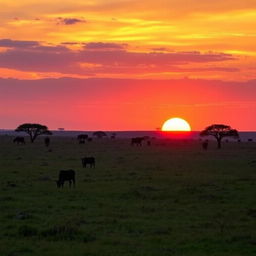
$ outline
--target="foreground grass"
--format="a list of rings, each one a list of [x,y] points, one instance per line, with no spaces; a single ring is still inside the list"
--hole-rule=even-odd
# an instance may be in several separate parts
[[[0,255],[15,256],[19,255],[62,256],[80,255],[95,256],[133,255],[144,256],[169,255],[185,256],[216,255],[221,256],[256,255],[256,188],[255,184],[256,174],[256,145],[252,143],[226,143],[222,150],[217,150],[213,141],[210,145],[210,151],[202,152],[199,142],[187,141],[173,141],[155,140],[150,147],[131,147],[128,140],[99,140],[83,145],[78,145],[76,141],[69,138],[52,138],[51,150],[46,149],[40,138],[35,144],[17,145],[12,144],[12,138],[1,136],[0,141],[0,169],[1,173],[0,214]],[[77,177],[77,185],[75,189],[69,189],[67,185],[62,189],[57,189],[55,182],[59,169],[76,169]],[[96,169],[82,169],[80,158],[86,156],[96,156]]]

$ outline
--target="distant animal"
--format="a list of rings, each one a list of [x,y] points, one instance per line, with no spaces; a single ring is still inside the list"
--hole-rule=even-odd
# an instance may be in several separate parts
[[[208,148],[208,140],[205,140],[202,144],[202,148],[205,150],[209,149]]]
[[[250,138],[249,137],[248,142],[252,142],[253,140],[254,139]]]
[[[88,135],[86,134],[79,134],[77,137],[78,143],[81,144],[85,144],[85,140],[89,139],[88,138]]]
[[[83,168],[86,168],[87,164],[90,166],[91,169],[92,167],[95,168],[95,158],[93,157],[84,157],[80,160],[82,160],[82,164]]]
[[[20,144],[25,144],[25,140],[24,137],[18,136],[13,139],[13,143]]]
[[[77,139],[80,140],[81,139],[85,140],[89,137],[88,136],[87,134],[81,134],[77,136]]]
[[[77,139],[79,142],[80,145],[81,143],[80,144],[81,141],[85,142],[85,140],[89,139],[88,138],[88,135],[86,134],[79,134],[77,137]]]
[[[47,148],[50,144],[50,138],[48,137],[47,136],[44,140],[45,145]]]
[[[73,183],[73,187],[75,187],[75,171],[71,169],[67,170],[60,170],[59,174],[59,178],[56,182],[58,188],[63,188],[65,181],[69,181],[69,186],[70,188],[72,183]]]
[[[131,141],[131,145],[133,146],[134,145],[138,146],[142,146],[142,142],[144,139],[144,137],[134,137],[136,138],[132,138]]]

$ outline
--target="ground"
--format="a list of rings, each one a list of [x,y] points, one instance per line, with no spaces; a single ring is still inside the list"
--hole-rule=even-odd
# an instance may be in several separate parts
[[[116,256],[156,256],[160,255],[191,256],[223,256],[256,255],[256,144],[252,142],[235,142],[223,143],[223,148],[218,150],[214,141],[210,142],[209,151],[203,151],[199,141],[172,141],[154,139],[151,146],[131,147],[129,139],[99,139],[79,145],[76,139],[52,137],[50,148],[45,148],[42,136],[34,144],[14,145],[10,136],[0,136],[0,161],[1,183],[0,204],[0,255],[7,256],[31,255],[36,256]],[[77,178],[76,188],[69,188],[67,183],[63,189],[57,189],[55,181],[60,169],[75,169]],[[82,156],[94,156],[96,160],[96,169],[82,168],[81,161]]]

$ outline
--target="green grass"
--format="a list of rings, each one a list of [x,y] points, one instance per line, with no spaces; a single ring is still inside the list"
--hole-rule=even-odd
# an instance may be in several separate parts
[[[95,141],[80,146],[75,139],[52,137],[51,153],[44,145],[41,137],[34,144],[14,145],[11,137],[3,136],[0,139],[0,185],[0,255],[7,256],[29,255],[48,256],[113,256],[117,255],[150,256],[166,255],[189,256],[221,256],[256,255],[256,143],[223,143],[223,149],[217,151],[215,142],[210,142],[210,149],[206,152],[201,149],[200,141],[173,141],[155,140],[151,146],[131,147],[128,140],[122,139],[111,140],[105,139]],[[63,189],[57,189],[55,183],[60,169],[71,169],[76,170],[77,184],[75,189],[70,189],[66,183]],[[96,157],[96,169],[82,168],[80,158],[87,155]]]

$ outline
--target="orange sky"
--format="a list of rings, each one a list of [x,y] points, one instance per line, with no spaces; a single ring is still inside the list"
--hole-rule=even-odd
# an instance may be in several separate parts
[[[195,0],[144,0],[140,1],[130,0],[36,0],[8,1],[0,0],[0,79],[0,128],[14,128],[22,121],[39,121],[53,128],[63,126],[72,129],[134,130],[139,129],[153,130],[170,117],[179,116],[186,119],[191,125],[193,130],[200,130],[209,124],[223,122],[241,130],[256,130],[256,123],[251,117],[256,114],[256,95],[255,91],[256,65],[256,0],[199,1]],[[43,113],[39,93],[42,87],[49,88],[49,83],[60,91],[55,95],[54,104]],[[94,89],[88,91],[90,78],[98,78],[96,88],[101,81],[104,92]],[[35,86],[31,89],[31,99],[21,92],[26,91],[26,80],[33,80]],[[63,85],[62,77],[78,78],[67,84]],[[53,97],[50,90],[44,94],[44,101]],[[90,117],[85,121],[81,120],[83,113]],[[5,78],[19,79],[20,86],[16,88],[18,81]],[[113,89],[109,83],[109,78],[115,85]],[[121,88],[117,95],[116,84]],[[61,109],[68,107],[64,114]],[[69,99],[70,91],[74,97]],[[84,90],[84,96],[79,95]],[[132,111],[134,118],[129,115]],[[81,88],[77,89],[77,82]],[[170,88],[165,84],[170,83]]]

